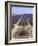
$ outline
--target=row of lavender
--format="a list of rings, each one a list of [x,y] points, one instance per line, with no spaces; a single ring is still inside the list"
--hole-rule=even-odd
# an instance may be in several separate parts
[[[10,17],[12,22],[15,23],[23,16],[22,20],[20,21],[24,21],[29,20],[29,22],[32,18],[32,14],[23,14],[21,15],[15,15],[14,17],[14,15]]]

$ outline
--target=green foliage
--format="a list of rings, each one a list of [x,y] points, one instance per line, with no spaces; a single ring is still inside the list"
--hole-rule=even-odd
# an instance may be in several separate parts
[[[21,30],[19,35],[22,36],[27,35],[29,33],[28,30],[23,29]]]

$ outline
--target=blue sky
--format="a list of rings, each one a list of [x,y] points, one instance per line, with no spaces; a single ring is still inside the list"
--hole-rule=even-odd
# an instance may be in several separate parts
[[[24,7],[11,7],[11,10],[12,14],[32,14],[32,8]]]

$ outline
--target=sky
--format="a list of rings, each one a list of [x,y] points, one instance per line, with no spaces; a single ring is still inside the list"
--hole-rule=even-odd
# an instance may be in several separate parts
[[[12,14],[32,14],[32,8],[26,7],[11,7],[11,10]]]

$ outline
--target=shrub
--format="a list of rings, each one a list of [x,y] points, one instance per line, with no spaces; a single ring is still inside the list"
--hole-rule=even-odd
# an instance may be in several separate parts
[[[19,35],[21,36],[25,36],[29,33],[28,30],[23,29],[21,30]]]

